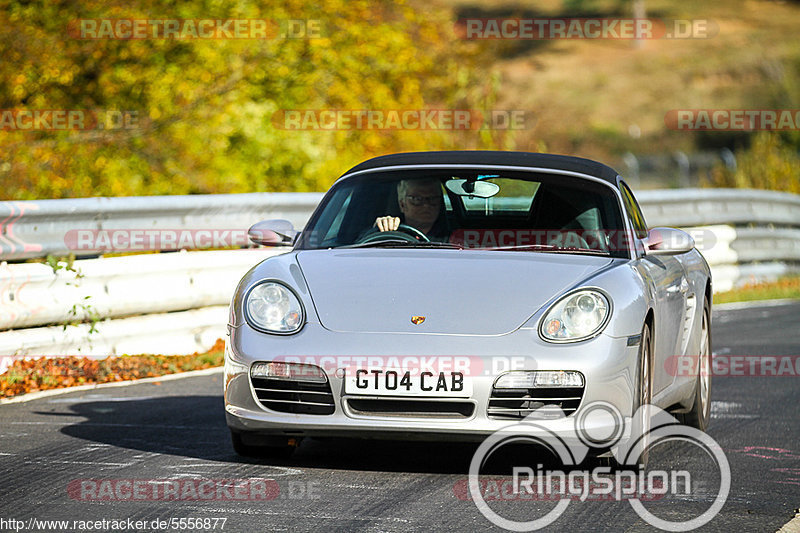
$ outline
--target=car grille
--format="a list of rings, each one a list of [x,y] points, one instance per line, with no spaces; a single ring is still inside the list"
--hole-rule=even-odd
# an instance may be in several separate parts
[[[251,377],[252,383],[258,399],[263,406],[274,411],[301,414],[327,415],[334,414],[335,406],[329,382],[324,383],[257,377]]]
[[[356,415],[425,418],[469,418],[473,415],[475,407],[474,402],[466,401],[424,400],[396,399],[348,398],[346,400],[349,411]]]
[[[488,416],[492,418],[513,419],[522,419],[537,410],[537,417],[548,418],[561,416],[556,406],[567,416],[573,414],[578,408],[584,391],[584,387],[556,387],[552,388],[506,389],[492,389],[488,409]]]

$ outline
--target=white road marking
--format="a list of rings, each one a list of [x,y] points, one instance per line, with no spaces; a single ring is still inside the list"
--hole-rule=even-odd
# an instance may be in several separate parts
[[[378,490],[385,490],[387,487],[381,487],[368,485],[358,484],[325,484],[326,488],[348,488],[355,489]]]
[[[200,426],[157,425],[141,424],[106,423],[82,422],[78,424],[82,426],[103,427],[122,427],[129,428],[152,429],[166,429],[189,430],[207,431],[207,428]],[[57,425],[55,426],[66,425],[64,422],[27,421],[26,421],[6,422],[10,425]]]
[[[69,387],[33,392],[10,398],[6,398],[0,399],[0,405],[18,403],[22,403],[46,397],[88,390],[128,386],[139,384],[174,380],[222,373],[224,367],[215,367],[206,369],[141,379],[116,382],[84,385],[75,387]]]
[[[800,533],[800,513],[797,513],[794,518],[782,526],[776,533]]]
[[[396,517],[354,516],[344,516],[336,514],[330,514],[315,512],[298,514],[292,513],[292,518],[305,518],[327,520],[336,520],[340,521],[345,520],[376,521],[411,523],[407,519]],[[201,507],[196,508],[201,509],[205,512],[209,512],[232,513],[248,515],[264,515],[285,517],[287,512],[267,511],[245,507],[215,508]]]
[[[31,460],[23,461],[27,464],[75,464],[99,466],[110,466],[125,467],[134,466],[135,462],[123,463],[102,462],[88,461],[62,460],[43,458],[40,457],[35,460]]]
[[[712,412],[715,411],[722,413],[730,413],[739,410],[742,406],[742,404],[734,402],[718,401],[711,401],[711,408]]]
[[[721,304],[713,304],[713,310],[725,311],[730,310],[749,309],[761,307],[770,307],[794,304],[798,303],[798,299],[773,299],[771,300],[750,301],[742,302],[736,302]]]
[[[268,469],[265,473],[270,477],[282,477],[307,474],[305,470],[287,467],[260,465],[261,468]],[[243,465],[239,463],[209,463],[205,464],[166,465],[165,468],[169,469],[190,468],[211,468],[218,469],[222,467],[235,468],[241,468]],[[188,475],[197,476],[202,476],[205,474],[182,474],[184,477]]]
[[[137,401],[155,399],[161,398],[158,396],[145,396],[133,397],[111,396],[103,394],[90,394],[81,398],[62,398],[50,400],[47,403],[85,403],[97,401],[114,402]]]
[[[718,419],[756,419],[761,417],[759,415],[735,412],[743,408],[742,404],[734,402],[716,401],[711,401],[711,418]]]

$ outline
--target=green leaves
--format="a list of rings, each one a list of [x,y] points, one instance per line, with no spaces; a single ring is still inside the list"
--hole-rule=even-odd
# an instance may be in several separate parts
[[[3,199],[20,199],[132,195],[325,190],[347,167],[376,154],[403,150],[503,147],[506,138],[477,132],[344,130],[336,131],[295,131],[275,128],[272,114],[284,109],[376,109],[479,108],[494,91],[491,80],[477,74],[479,57],[475,47],[457,39],[453,31],[454,14],[436,7],[422,13],[400,4],[376,4],[370,1],[326,0],[320,3],[245,0],[235,3],[204,1],[176,5],[168,0],[144,0],[136,4],[35,0],[29,2],[13,1],[0,17],[0,80],[0,109],[71,109],[120,112],[136,116],[134,127],[43,131],[0,131],[0,177]],[[67,32],[70,25],[82,19],[268,19],[285,28],[288,20],[319,26],[321,38],[174,40],[75,39]]]

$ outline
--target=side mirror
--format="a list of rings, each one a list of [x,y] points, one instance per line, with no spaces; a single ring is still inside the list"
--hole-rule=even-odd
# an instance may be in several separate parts
[[[695,246],[695,241],[689,234],[676,228],[658,227],[649,230],[647,236],[643,241],[646,255],[677,255],[691,251]]]
[[[267,246],[291,246],[299,233],[288,220],[278,219],[259,221],[248,229],[248,236],[252,243]]]

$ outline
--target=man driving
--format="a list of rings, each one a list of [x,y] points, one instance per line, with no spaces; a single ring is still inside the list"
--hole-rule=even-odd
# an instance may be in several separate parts
[[[386,216],[377,217],[375,224],[380,232],[396,231],[401,223],[417,229],[430,238],[448,237],[443,218],[443,199],[440,181],[430,178],[427,179],[401,180],[397,187],[397,197],[402,217]]]

